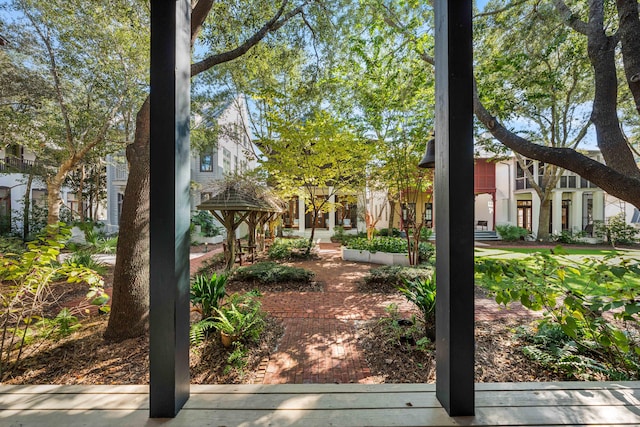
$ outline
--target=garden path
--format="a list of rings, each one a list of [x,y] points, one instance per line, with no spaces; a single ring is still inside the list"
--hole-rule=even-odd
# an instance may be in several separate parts
[[[322,292],[264,292],[262,300],[263,309],[282,321],[285,331],[277,350],[269,359],[263,361],[256,382],[264,384],[345,383],[376,383],[381,381],[372,375],[359,344],[358,323],[387,316],[384,308],[393,303],[397,304],[401,314],[407,316],[416,312],[415,308],[401,296],[378,293],[361,293],[358,288],[358,282],[376,265],[343,261],[338,244],[320,243],[319,259],[295,262],[289,264],[315,271],[316,280],[325,284]],[[475,315],[477,322],[505,318],[531,317],[532,313],[520,306],[509,310],[502,309],[490,298],[476,294],[476,306]],[[192,260],[192,272],[196,271],[202,261],[220,251],[215,249],[209,254]]]

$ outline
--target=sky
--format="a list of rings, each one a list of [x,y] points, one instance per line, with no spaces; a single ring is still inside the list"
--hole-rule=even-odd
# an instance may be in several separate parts
[[[476,7],[477,5],[478,9],[483,10],[485,6],[488,1],[489,0],[476,0]]]

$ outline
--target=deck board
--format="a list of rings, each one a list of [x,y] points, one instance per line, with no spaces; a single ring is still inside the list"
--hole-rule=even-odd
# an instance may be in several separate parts
[[[625,426],[640,426],[640,382],[620,382],[598,383],[567,382],[563,383],[487,383],[476,385],[476,416],[449,418],[436,400],[434,384],[335,385],[192,385],[190,399],[177,417],[170,420],[148,419],[148,386],[70,386],[52,385],[30,386],[0,386],[0,426],[164,426],[175,427],[190,426],[412,426],[562,426],[585,425],[618,427]]]

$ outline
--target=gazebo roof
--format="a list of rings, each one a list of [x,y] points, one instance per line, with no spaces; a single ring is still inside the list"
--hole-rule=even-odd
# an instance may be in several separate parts
[[[254,191],[243,191],[243,189],[232,186],[228,186],[204,202],[197,206],[198,210],[221,211],[246,211],[269,212],[282,212],[282,209],[274,197],[268,194],[259,195]]]

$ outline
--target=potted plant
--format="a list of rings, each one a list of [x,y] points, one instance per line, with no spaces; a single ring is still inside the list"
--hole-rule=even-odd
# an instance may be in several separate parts
[[[214,328],[220,331],[221,338],[223,346],[227,347],[231,346],[233,342],[246,337],[253,338],[257,338],[261,332],[264,321],[263,314],[260,308],[260,303],[254,298],[250,296],[242,300],[235,294],[231,299],[230,303],[220,308],[215,308],[216,316],[213,317],[214,323]]]

